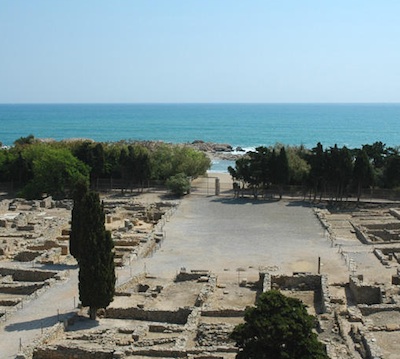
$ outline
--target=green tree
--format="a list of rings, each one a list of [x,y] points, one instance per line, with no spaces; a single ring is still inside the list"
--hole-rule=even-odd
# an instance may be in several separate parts
[[[316,146],[311,151],[311,152],[308,156],[308,162],[310,165],[310,169],[309,174],[308,181],[313,191],[314,202],[317,196],[318,190],[320,194],[320,200],[322,199],[322,195],[326,185],[326,179],[327,181],[326,175],[327,169],[326,158],[326,154],[324,152],[322,144],[319,141]]]
[[[66,196],[69,192],[73,190],[77,182],[84,181],[88,182],[89,178],[89,170],[87,166],[76,158],[72,154],[67,148],[56,148],[43,144],[31,145],[21,154],[25,161],[32,163],[33,178],[29,182],[22,191],[23,195],[29,198],[40,198],[43,192],[56,197],[61,198]]]
[[[353,172],[353,162],[351,154],[349,150],[344,146],[343,148],[339,149],[336,144],[327,151],[327,176],[328,180],[334,194],[336,201],[341,201],[346,193],[347,187],[350,182],[352,178]]]
[[[307,154],[308,156],[309,151],[302,146],[286,146],[285,148],[288,162],[289,170],[289,183],[296,185],[303,185],[306,181],[308,177],[310,170],[310,166],[306,160]]]
[[[384,182],[386,187],[389,188],[395,188],[400,186],[400,155],[398,154],[393,154],[388,157],[388,158],[386,162],[386,166],[384,172]]]
[[[37,142],[37,139],[35,139],[34,135],[31,134],[26,137],[21,137],[18,139],[14,141],[14,145],[19,146],[29,145],[34,143]]]
[[[365,150],[363,149],[359,151],[359,152],[355,160],[353,174],[353,179],[357,188],[357,201],[359,203],[362,192],[362,188],[368,186],[372,184],[374,179],[373,170],[369,159]]]
[[[74,206],[73,207],[71,217],[71,227],[69,248],[70,252],[79,263],[80,257],[80,244],[85,241],[86,231],[87,226],[86,225],[87,198],[86,197],[88,190],[88,186],[86,182],[78,182],[75,187],[73,195]]]
[[[283,190],[283,186],[287,184],[288,184],[290,176],[289,173],[289,165],[288,158],[286,152],[285,147],[281,147],[280,152],[279,150],[279,155],[276,156],[275,163],[275,179],[279,189],[279,198],[282,199]]]
[[[104,222],[105,216],[103,205],[100,201],[98,193],[94,192],[86,192],[80,200],[74,204],[72,224],[71,239],[76,242],[72,245],[74,254],[78,260],[79,268],[79,292],[80,300],[83,306],[88,306],[91,320],[96,318],[97,309],[107,307],[113,299],[115,292],[115,280],[116,282],[114,260],[113,243],[110,232],[105,230]],[[83,189],[82,186],[76,194],[81,193]]]
[[[235,340],[239,349],[236,359],[329,359],[323,348],[323,344],[319,342],[317,336],[313,331],[315,322],[314,317],[308,314],[305,307],[300,300],[284,296],[278,291],[274,290],[261,294],[256,302],[255,307],[247,308],[245,312],[245,322],[236,326],[230,337]]]

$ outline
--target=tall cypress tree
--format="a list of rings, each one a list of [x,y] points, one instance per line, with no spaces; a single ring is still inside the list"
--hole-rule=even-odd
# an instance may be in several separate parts
[[[98,193],[94,192],[87,192],[74,204],[71,239],[73,239],[74,256],[77,258],[79,265],[79,296],[83,306],[89,306],[90,319],[95,319],[96,315],[97,309],[107,307],[113,299],[115,291],[115,271],[113,245],[110,232],[105,230],[104,221],[105,216],[103,205],[100,201]]]

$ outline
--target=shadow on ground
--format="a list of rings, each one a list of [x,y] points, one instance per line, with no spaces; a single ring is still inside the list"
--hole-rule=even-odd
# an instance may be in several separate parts
[[[9,332],[16,331],[25,331],[30,330],[50,327],[54,325],[58,322],[63,321],[71,317],[75,314],[73,311],[68,313],[60,314],[33,320],[15,323],[5,326],[5,330]]]
[[[281,201],[285,201],[287,207],[311,207],[313,206],[309,202],[301,200],[292,200],[266,199],[256,199],[248,197],[240,198],[224,198],[220,197],[211,200],[211,202],[232,205],[252,205],[273,204]]]

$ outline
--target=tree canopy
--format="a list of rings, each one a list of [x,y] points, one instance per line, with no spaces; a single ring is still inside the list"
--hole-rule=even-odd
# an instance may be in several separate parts
[[[313,331],[315,324],[315,318],[307,313],[306,308],[300,300],[284,296],[279,291],[271,290],[260,295],[256,302],[256,306],[247,308],[245,312],[245,322],[236,326],[230,337],[235,340],[239,349],[236,359],[327,359],[328,357],[324,349],[323,344],[319,342],[317,336]]]
[[[303,147],[276,145],[272,147],[259,147],[237,160],[234,167],[230,166],[228,170],[234,180],[240,181],[243,187],[247,187],[253,191],[253,195],[257,197],[259,190],[276,191],[281,197],[283,185],[289,185],[302,186],[304,193],[308,190],[313,198],[325,196],[337,201],[341,201],[345,198],[354,195],[359,200],[364,190],[369,188],[398,189],[400,185],[400,155],[398,149],[388,147],[380,141],[370,145],[364,145],[360,148],[350,149],[345,146],[340,148],[336,145],[324,149],[320,142],[310,150]]]
[[[12,182],[14,187],[21,189],[21,196],[32,198],[40,198],[43,193],[57,197],[70,196],[76,183],[84,180],[95,188],[99,179],[113,179],[120,180],[125,189],[129,188],[141,190],[151,180],[163,182],[182,172],[187,177],[194,178],[205,173],[210,167],[211,161],[204,153],[186,145],[177,145],[158,142],[121,142],[109,143],[95,142],[87,140],[41,142],[30,135],[16,140],[14,146],[0,149],[0,181]]]

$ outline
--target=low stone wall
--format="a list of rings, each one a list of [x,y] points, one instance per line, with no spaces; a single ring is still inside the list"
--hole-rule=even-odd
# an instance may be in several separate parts
[[[354,224],[350,222],[354,229],[356,234],[356,236],[360,241],[361,243],[370,245],[371,243],[367,233],[364,232],[362,227],[355,225]]]
[[[375,248],[373,252],[378,259],[383,265],[387,265],[388,263],[388,259],[387,261],[386,257],[380,249]]]
[[[216,286],[216,282],[217,280],[215,276],[209,276],[208,281],[203,287],[198,295],[196,299],[195,306],[197,307],[201,307],[206,301],[209,297],[214,291]]]
[[[75,347],[71,347],[70,345],[57,345],[53,346],[49,346],[44,348],[37,348],[34,352],[32,358],[35,359],[77,359],[75,358],[84,359],[115,359],[114,353],[114,349],[100,349],[92,350]]]
[[[150,309],[146,310],[140,308],[133,307],[129,308],[110,308],[106,309],[105,313],[105,317],[109,318],[118,319],[125,319],[140,320],[154,322],[162,322],[176,324],[185,324],[190,313],[191,313],[192,309],[188,308],[180,308],[176,310],[169,311],[161,310]]]
[[[59,337],[63,334],[67,325],[67,321],[64,323],[59,322],[52,327],[45,331],[45,333],[43,334],[29,346],[24,348],[23,353],[24,354],[26,358],[34,357],[34,352],[38,349],[43,347],[45,343],[46,343]],[[43,358],[41,357],[36,357],[39,358]]]
[[[282,289],[309,290],[315,291],[320,294],[321,308],[323,313],[331,313],[332,309],[330,303],[329,285],[327,275],[300,274],[289,276],[273,276],[267,272],[259,272],[259,279],[257,287],[263,292],[271,290],[275,283],[280,289]]]
[[[10,294],[21,295],[30,295],[32,294],[46,285],[48,284],[46,283],[36,283],[34,284],[27,285],[21,284],[2,284],[0,287],[0,293]]]
[[[215,359],[224,358],[225,356],[219,353],[237,353],[237,348],[230,346],[219,346],[217,347],[206,347],[207,354],[204,355],[205,348],[201,347],[188,349],[182,349],[174,348],[170,349],[166,348],[149,348],[145,349],[139,348],[135,348],[131,350],[127,350],[124,352],[128,355],[137,356],[148,356],[152,358],[156,357],[169,358],[180,358],[203,359]],[[54,358],[57,359],[66,359],[64,358]],[[49,358],[43,358],[46,359],[51,359]]]
[[[42,252],[40,251],[25,250],[20,252],[16,255],[15,254],[14,260],[22,262],[29,262],[42,255]]]
[[[378,304],[370,305],[360,304],[362,305],[358,305],[358,307],[364,317],[375,313],[384,312],[389,312],[393,311],[400,312],[400,306],[397,304]]]
[[[390,210],[389,208],[389,213],[393,216],[398,219],[400,219],[400,211],[397,209],[391,208]]]
[[[371,285],[364,285],[362,282],[362,277],[350,276],[349,285],[350,291],[358,304],[369,304],[367,305],[376,304],[380,304],[382,299],[381,291],[380,287],[375,286]]]
[[[271,276],[271,282],[272,286],[277,285],[280,289],[309,290],[321,290],[321,275],[305,274],[301,274],[296,274],[292,276],[281,275],[279,276]]]
[[[211,275],[209,274],[211,273],[207,270],[193,270],[189,272],[184,271],[186,270],[181,270],[177,275],[175,279],[175,282],[187,281],[191,281],[200,279],[202,277]]]
[[[57,274],[57,272],[50,271],[34,270],[15,269],[11,268],[0,268],[0,275],[3,276],[11,275],[14,281],[35,282],[40,282],[55,277]]]
[[[144,273],[142,273],[133,277],[128,281],[117,287],[117,294],[115,295],[130,295],[130,294],[129,290],[133,287],[135,287],[142,281],[146,278],[146,274]]]
[[[365,349],[367,354],[365,359],[382,359],[384,358],[379,347],[376,342],[376,340],[371,333],[360,330],[360,332],[362,343]]]
[[[320,289],[321,287],[321,301],[322,309],[323,313],[330,313],[332,312],[332,308],[330,303],[330,299],[329,286],[328,278],[326,275],[322,275],[321,278]]]
[[[237,308],[238,309],[231,308],[229,309],[209,310],[202,310],[201,312],[201,316],[206,317],[243,317],[245,312],[245,309]]]

